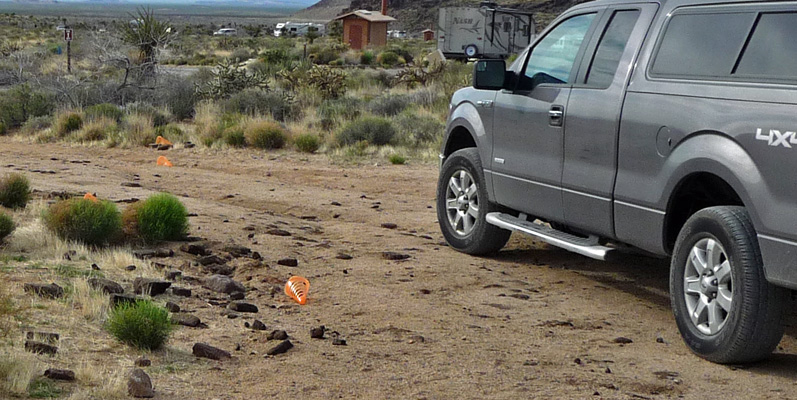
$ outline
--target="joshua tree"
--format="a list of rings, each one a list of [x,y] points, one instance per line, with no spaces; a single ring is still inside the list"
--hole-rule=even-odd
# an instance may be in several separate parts
[[[176,33],[171,24],[167,21],[160,21],[156,19],[153,11],[149,9],[141,9],[137,15],[131,15],[134,19],[123,26],[121,30],[121,40],[125,43],[133,46],[137,48],[139,52],[139,61],[145,76],[153,73],[158,60],[158,55],[161,49],[166,48],[174,38]]]

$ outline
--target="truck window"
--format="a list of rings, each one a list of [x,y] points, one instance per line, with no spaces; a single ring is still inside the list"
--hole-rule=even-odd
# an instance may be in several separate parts
[[[675,14],[667,25],[651,70],[652,75],[688,77],[729,77],[755,18],[755,13],[703,13],[699,14]]]
[[[775,79],[792,79],[797,78],[797,69],[793,66],[797,56],[797,17],[797,13],[790,12],[788,13],[769,13],[761,14],[751,37],[734,72],[739,77],[748,76]]]
[[[640,10],[626,10],[615,12],[607,26],[601,38],[590,67],[588,71],[585,84],[599,88],[608,88],[611,84],[613,80],[621,58],[632,31],[640,14]]]
[[[586,34],[596,14],[594,13],[575,16],[562,22],[545,36],[532,50],[524,74],[520,89],[525,90],[531,89],[538,84],[543,83],[564,84],[569,83],[571,72],[579,50]]]

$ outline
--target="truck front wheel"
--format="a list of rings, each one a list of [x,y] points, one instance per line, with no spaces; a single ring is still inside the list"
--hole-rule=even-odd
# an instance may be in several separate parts
[[[688,347],[696,354],[710,361],[721,363],[743,363],[757,361],[767,357],[781,340],[784,330],[783,317],[788,298],[788,291],[768,283],[764,275],[762,259],[755,231],[748,213],[743,207],[722,206],[703,209],[692,216],[683,227],[677,239],[671,265],[670,286],[672,309],[680,332]]]
[[[448,157],[442,167],[437,189],[437,212],[439,225],[448,244],[456,250],[473,255],[481,255],[495,252],[501,249],[509,239],[511,232],[486,223],[486,216],[489,212],[498,211],[498,207],[489,202],[485,185],[484,173],[477,148],[467,148],[455,152]]]

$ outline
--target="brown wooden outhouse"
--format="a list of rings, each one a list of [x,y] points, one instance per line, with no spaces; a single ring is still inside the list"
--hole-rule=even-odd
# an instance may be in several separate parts
[[[343,24],[343,42],[349,44],[352,49],[360,50],[368,46],[377,47],[385,46],[387,43],[387,27],[390,22],[396,21],[396,19],[375,11],[359,10],[336,17],[334,20],[341,20]]]
[[[426,41],[430,41],[434,40],[435,36],[435,31],[431,29],[427,29],[423,31],[423,40]]]

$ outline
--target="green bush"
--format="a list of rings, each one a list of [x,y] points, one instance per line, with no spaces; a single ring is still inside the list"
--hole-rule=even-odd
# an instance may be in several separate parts
[[[371,65],[374,61],[374,57],[375,59],[374,53],[371,51],[365,51],[361,54],[360,59],[360,63],[363,65]]]
[[[52,205],[44,216],[45,225],[60,237],[66,240],[74,240],[88,245],[99,246],[112,243],[120,237],[122,224],[120,214],[115,204],[108,201],[96,201],[85,199],[71,199],[58,202]]]
[[[280,149],[284,147],[286,140],[286,135],[284,130],[278,123],[267,121],[260,121],[249,124],[245,130],[245,136],[248,144],[259,149]]]
[[[390,143],[396,135],[396,130],[391,121],[380,117],[364,117],[348,123],[338,134],[337,140],[340,145],[351,145],[362,141],[366,141],[371,144],[376,145],[385,145]]]
[[[265,90],[253,88],[242,91],[233,95],[228,99],[223,102],[223,110],[229,113],[238,113],[251,116],[260,115],[269,115],[274,119],[278,121],[283,121],[294,119],[299,116],[300,111],[293,100],[281,93]]]
[[[0,242],[9,235],[15,230],[15,225],[12,218],[8,215],[4,213],[0,212]]]
[[[225,130],[223,137],[226,144],[233,147],[246,147],[246,139],[244,131],[241,127],[237,126],[233,126]]]
[[[135,222],[135,230],[137,235],[146,241],[150,242],[168,240],[178,240],[182,239],[187,235],[189,226],[188,221],[187,211],[184,205],[173,195],[166,193],[161,193],[152,196],[140,203],[128,208],[133,211]],[[125,217],[126,223],[130,219]],[[129,214],[127,210],[125,214]]]
[[[384,67],[392,67],[398,64],[400,56],[396,53],[392,51],[385,51],[381,53],[377,58],[377,62]]]
[[[344,98],[325,100],[318,109],[319,116],[323,119],[333,119],[353,120],[360,116],[362,108],[362,102],[360,99],[353,97],[342,97]]]
[[[397,142],[403,145],[413,147],[418,147],[428,144],[435,143],[442,138],[445,129],[445,125],[432,115],[420,115],[409,110],[399,115],[395,120],[400,133]]]
[[[52,97],[42,93],[34,91],[30,86],[26,84],[16,86],[4,93],[0,100],[0,121],[8,128],[14,128],[22,126],[29,118],[49,115],[53,112],[54,104]]]
[[[317,135],[309,134],[304,134],[299,136],[295,139],[294,143],[296,147],[300,152],[309,153],[315,153],[319,149],[320,145],[320,140]]]
[[[179,126],[171,124],[166,125],[155,128],[155,135],[161,136],[174,143],[179,142],[185,140],[185,133]]]
[[[83,119],[79,113],[73,112],[68,112],[61,115],[57,118],[55,126],[56,132],[59,136],[64,136],[70,133],[78,130],[82,128],[83,123]]]
[[[411,104],[409,96],[392,94],[387,94],[373,99],[369,104],[369,108],[372,113],[384,116],[394,116],[399,114],[405,110]]]
[[[122,110],[115,105],[107,103],[98,104],[85,108],[84,114],[88,120],[96,120],[102,118],[106,118],[114,120],[118,123],[122,120],[124,114]]]
[[[0,179],[0,206],[12,209],[16,209],[25,208],[30,199],[31,191],[29,181],[24,175],[17,173],[11,173]]]
[[[402,165],[406,163],[406,158],[402,156],[397,154],[392,154],[389,158],[390,163],[394,165]]]
[[[132,304],[128,303],[121,304],[112,310],[106,323],[106,330],[119,341],[141,350],[156,350],[162,347],[167,341],[174,328],[167,310],[149,301],[141,300]]]
[[[5,123],[4,124],[1,120],[0,122],[0,136],[3,136],[7,134],[7,129]]]

